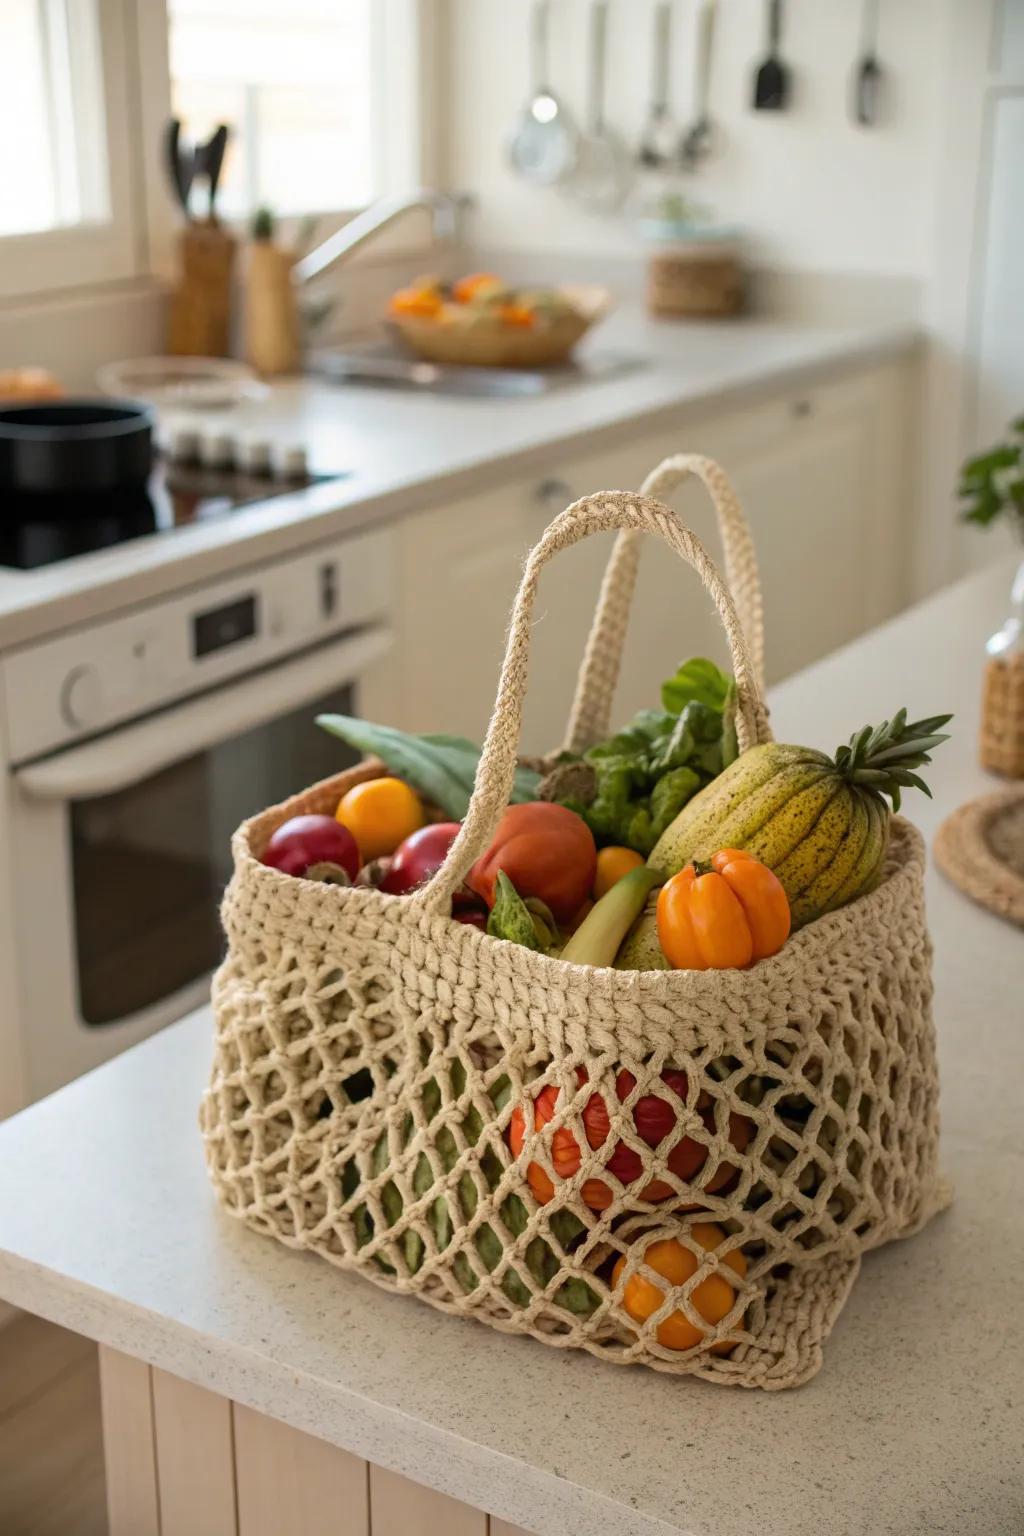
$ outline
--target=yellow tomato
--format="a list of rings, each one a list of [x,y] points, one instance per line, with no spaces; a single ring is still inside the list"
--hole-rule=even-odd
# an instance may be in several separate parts
[[[651,1242],[644,1254],[644,1263],[674,1286],[684,1284],[698,1269],[698,1261],[691,1249],[673,1238]],[[690,1299],[693,1309],[711,1324],[718,1323],[732,1309],[736,1291],[720,1271],[710,1275],[693,1290]],[[665,1301],[666,1290],[637,1272],[626,1283],[622,1302],[626,1311],[636,1321],[643,1321],[652,1316]],[[669,1313],[656,1328],[658,1342],[669,1349],[686,1350],[701,1342],[706,1335],[683,1311]],[[727,1237],[723,1229],[712,1223],[696,1223],[689,1230],[689,1236],[706,1251],[718,1247]],[[734,1249],[725,1255],[722,1262],[742,1278],[747,1270],[746,1259],[740,1250]],[[613,1269],[613,1281],[617,1283],[627,1260],[622,1255]],[[724,1340],[711,1345],[712,1350],[721,1353],[733,1347],[731,1341]]]
[[[594,897],[599,900],[622,878],[633,869],[640,866],[645,862],[641,854],[631,849],[620,846],[609,846],[600,850],[597,855],[597,868],[594,886]]]
[[[358,785],[347,792],[337,807],[336,819],[352,833],[358,845],[363,863],[390,854],[410,835],[425,824],[423,801],[409,785],[394,777],[382,777]]]

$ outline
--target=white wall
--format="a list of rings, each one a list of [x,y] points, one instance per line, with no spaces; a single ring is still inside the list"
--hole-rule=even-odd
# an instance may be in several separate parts
[[[848,104],[851,69],[858,53],[862,0],[786,0],[783,53],[795,77],[792,109],[782,114],[751,111],[752,74],[764,52],[764,0],[720,0],[710,109],[721,130],[721,151],[692,180],[694,194],[712,206],[719,219],[748,228],[758,263],[795,269],[926,276],[933,242],[933,207],[940,166],[941,127],[950,17],[953,7],[974,0],[881,0],[880,59],[886,69],[887,121],[867,130],[851,123]],[[625,253],[637,247],[629,219],[596,217],[580,211],[562,192],[534,189],[515,179],[504,163],[504,141],[527,91],[528,0],[451,0],[448,166],[450,183],[481,194],[478,236],[481,245]],[[634,143],[643,121],[649,85],[653,0],[611,0],[609,115]],[[587,0],[552,0],[552,86],[580,115],[584,107]],[[676,109],[682,122],[688,117],[697,0],[676,0],[673,75]]]

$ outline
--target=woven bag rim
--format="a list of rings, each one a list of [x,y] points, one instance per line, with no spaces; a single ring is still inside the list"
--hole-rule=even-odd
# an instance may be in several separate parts
[[[769,990],[776,981],[830,962],[840,937],[854,924],[867,929],[894,911],[921,900],[926,845],[918,828],[901,816],[893,815],[884,877],[873,891],[797,930],[779,953],[743,970],[674,971],[658,970],[635,971],[572,964],[493,937],[446,914],[428,913],[406,896],[390,896],[368,887],[351,887],[307,881],[261,864],[252,847],[264,845],[274,828],[293,815],[305,813],[320,796],[336,796],[339,782],[347,786],[381,774],[381,764],[368,761],[326,780],[286,802],[262,812],[242,823],[232,838],[236,880],[261,882],[268,891],[288,891],[298,879],[307,892],[315,892],[325,925],[345,924],[350,916],[390,916],[455,960],[485,955],[509,974],[560,988],[585,982],[589,991],[597,990],[610,1001],[636,1002],[638,992],[653,1001],[690,1000],[697,1004],[730,999],[735,1006],[745,995]]]

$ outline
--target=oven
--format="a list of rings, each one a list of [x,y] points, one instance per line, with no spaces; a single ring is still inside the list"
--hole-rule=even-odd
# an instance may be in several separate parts
[[[370,678],[380,700],[390,646],[390,535],[369,535],[223,581],[8,655],[2,663],[8,749],[9,868],[16,982],[2,1006],[14,1010],[24,1103],[50,1091],[187,1012],[208,997],[210,974],[221,954],[218,903],[231,870],[230,836],[241,819],[354,762],[356,755],[314,723],[318,712],[359,714]]]

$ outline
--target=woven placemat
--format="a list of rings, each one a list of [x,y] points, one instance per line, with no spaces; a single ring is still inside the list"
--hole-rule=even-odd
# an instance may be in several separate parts
[[[950,880],[967,895],[1000,916],[1024,927],[1024,787],[996,792],[967,803],[945,820],[937,832],[934,844],[934,854],[937,865]]]

